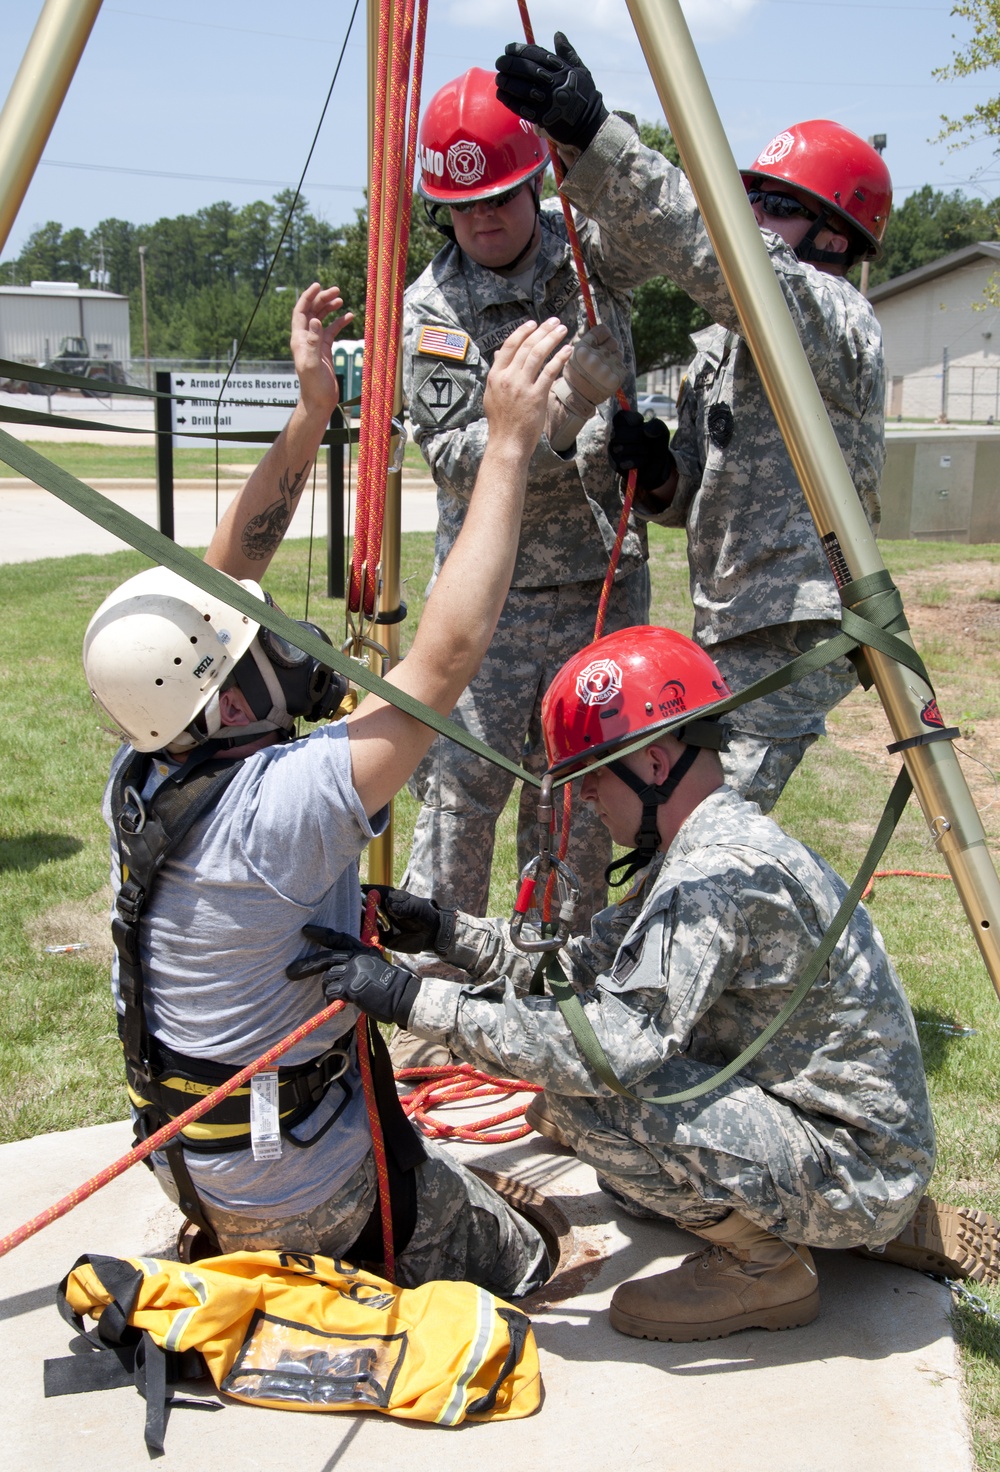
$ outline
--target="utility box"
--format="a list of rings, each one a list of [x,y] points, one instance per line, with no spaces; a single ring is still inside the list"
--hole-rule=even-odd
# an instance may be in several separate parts
[[[73,283],[38,282],[29,287],[0,287],[0,358],[38,366],[57,357],[64,339],[85,339],[91,358],[124,363],[130,358],[129,297],[104,291],[81,289]]]
[[[927,540],[972,543],[1000,543],[1000,431],[964,429],[892,431],[886,437],[886,463],[881,486],[882,514],[880,537],[887,540]]]

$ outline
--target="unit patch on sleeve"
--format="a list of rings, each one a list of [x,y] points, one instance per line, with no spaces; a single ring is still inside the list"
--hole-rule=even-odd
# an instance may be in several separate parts
[[[468,369],[453,370],[441,362],[415,364],[414,380],[412,393],[414,422],[428,422],[439,429],[450,415],[466,402],[475,382]]]
[[[469,335],[461,331],[426,325],[421,330],[417,345],[417,352],[441,358],[446,358],[461,362],[466,358],[470,341]]]

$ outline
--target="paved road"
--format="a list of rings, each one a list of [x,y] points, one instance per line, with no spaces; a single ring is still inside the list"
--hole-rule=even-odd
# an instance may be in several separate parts
[[[124,543],[46,491],[24,481],[0,481],[0,563],[20,562],[82,553],[103,553],[124,548]],[[192,488],[175,490],[175,539],[185,547],[205,547],[216,523],[216,494],[207,483],[193,483]],[[404,481],[402,500],[402,531],[431,531],[436,526],[436,500],[431,482]],[[94,488],[153,527],[157,525],[155,484],[146,481],[135,486],[120,482],[97,482]],[[302,538],[309,536],[312,498],[305,493],[293,519],[290,536]],[[318,540],[325,541],[327,530],[325,486],[317,491],[313,532]],[[224,512],[240,484],[234,481],[218,495],[218,516]],[[345,496],[344,525],[351,527],[353,511]]]
[[[83,553],[102,553],[122,549],[125,544],[47,492],[25,480],[0,479],[0,564]],[[110,406],[105,402],[68,394],[52,396],[52,412],[88,421],[88,430],[1,423],[0,427],[19,439],[111,444],[154,445],[152,411],[120,396]],[[241,483],[234,478],[221,488],[217,506],[214,484],[207,482],[178,483],[175,495],[175,538],[182,546],[205,547],[217,522]],[[404,474],[402,501],[402,531],[431,531],[436,526],[436,503],[431,478]],[[152,526],[158,525],[154,481],[97,480],[93,487]],[[312,518],[314,537],[325,541],[327,530],[325,482],[320,474],[314,516],[307,491],[293,519],[290,536],[308,537]],[[44,396],[0,394],[0,405],[46,413],[48,406]],[[127,425],[144,432],[125,435],[104,427],[111,424]],[[344,525],[352,526],[353,510],[345,496]],[[234,462],[240,459],[239,446],[230,451]]]

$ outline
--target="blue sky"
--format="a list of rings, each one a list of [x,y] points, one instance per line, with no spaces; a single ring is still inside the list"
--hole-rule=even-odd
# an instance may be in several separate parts
[[[89,229],[108,216],[146,223],[225,199],[237,205],[269,196],[300,174],[350,17],[352,0],[129,0],[123,5],[106,1],[3,255],[15,254],[31,230],[50,219]],[[935,82],[931,71],[949,61],[969,29],[945,4],[828,0],[686,0],[685,11],[736,159],[748,163],[775,132],[806,117],[832,117],[865,136],[881,131],[898,199],[925,183],[992,197],[1000,192],[1000,163],[987,142],[955,153],[933,139],[942,113],[958,115],[1000,88],[1000,77],[990,74],[957,83]],[[565,0],[528,0],[537,36],[547,40],[556,26],[566,30],[612,107],[627,107],[644,119],[661,113],[623,0],[590,0],[583,13]],[[365,180],[365,26],[362,0],[331,107],[303,192],[313,210],[335,223],[351,218]],[[520,37],[516,0],[431,0],[424,96],[471,65],[490,65],[506,41]],[[0,0],[6,43],[0,56],[0,91],[5,96],[40,10],[40,0]]]

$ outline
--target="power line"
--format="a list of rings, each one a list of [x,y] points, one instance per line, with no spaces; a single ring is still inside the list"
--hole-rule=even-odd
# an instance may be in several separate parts
[[[40,163],[47,166],[70,169],[190,181],[284,188],[295,188],[295,181],[168,171],[105,165],[84,162],[56,160],[42,157]],[[309,180],[309,188],[354,193],[364,192],[365,184],[332,184]]]

